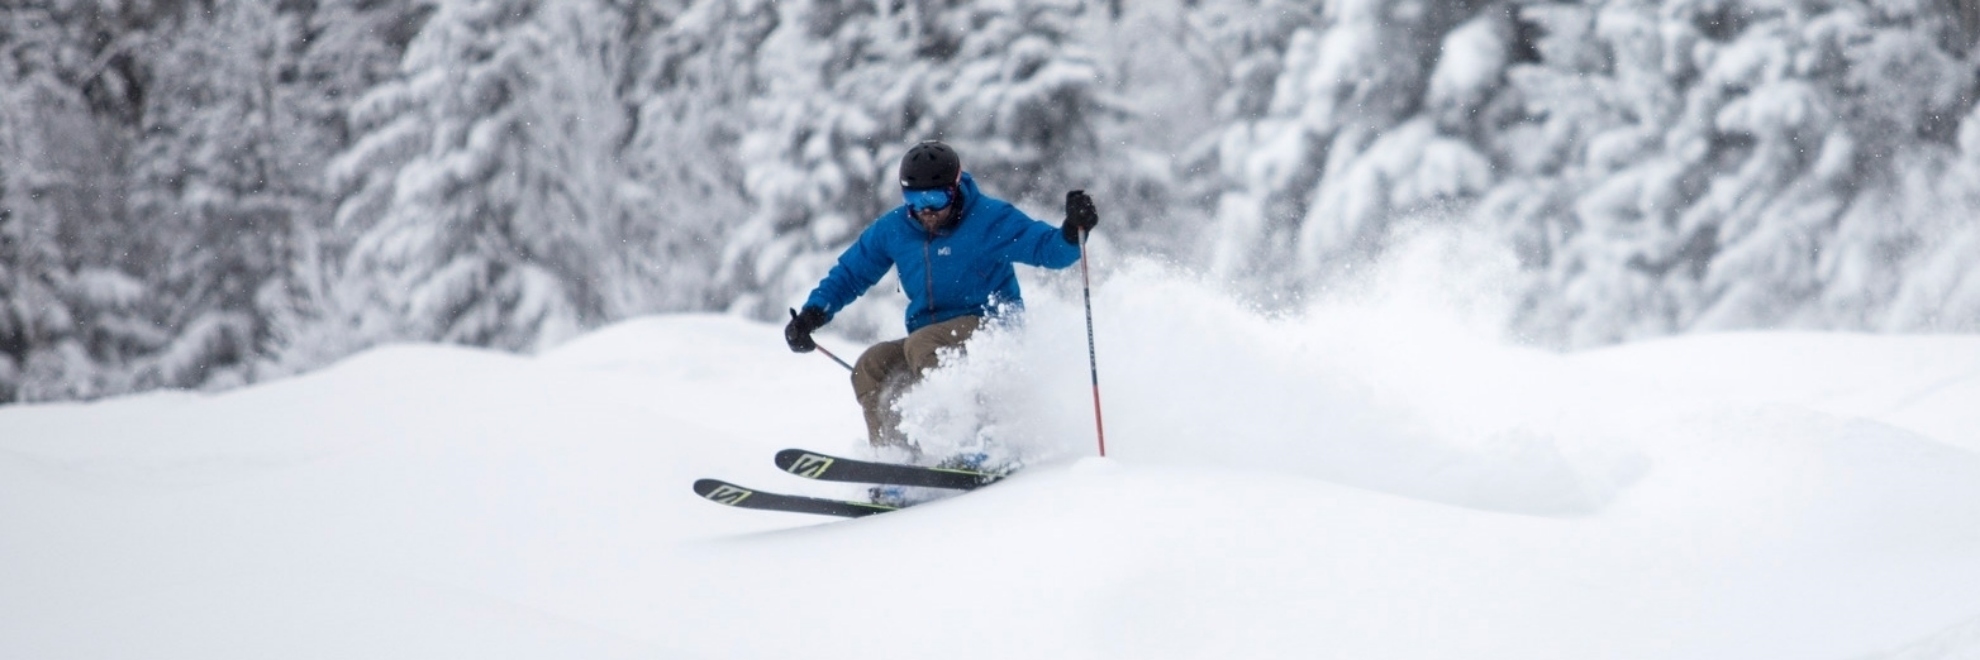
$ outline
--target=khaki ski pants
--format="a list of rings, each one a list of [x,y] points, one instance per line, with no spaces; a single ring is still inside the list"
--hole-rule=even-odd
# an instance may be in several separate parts
[[[899,415],[892,405],[900,393],[920,379],[924,373],[939,365],[938,349],[962,346],[979,326],[981,319],[977,316],[965,316],[923,327],[904,338],[875,344],[861,355],[854,366],[851,379],[855,395],[863,409],[870,442],[875,446],[892,445],[903,446],[907,443],[898,430]]]

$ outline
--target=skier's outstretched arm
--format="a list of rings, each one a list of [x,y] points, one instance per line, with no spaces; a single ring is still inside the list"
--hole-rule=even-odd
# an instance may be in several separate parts
[[[870,227],[840,257],[829,273],[811,293],[801,311],[794,311],[785,331],[786,342],[794,352],[809,352],[817,347],[810,334],[828,323],[835,314],[869,290],[893,265],[893,260],[879,247],[875,227]]]
[[[1024,220],[1022,230],[1012,242],[1013,251],[1010,261],[1049,268],[1063,268],[1076,262],[1080,258],[1079,243],[1082,233],[1090,231],[1097,225],[1098,215],[1092,200],[1081,189],[1067,192],[1066,217],[1060,227],[1055,228],[1044,222],[1032,219],[1013,209]]]

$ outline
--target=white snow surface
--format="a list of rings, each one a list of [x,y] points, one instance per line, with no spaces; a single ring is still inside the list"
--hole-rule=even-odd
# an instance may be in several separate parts
[[[1980,638],[1980,337],[1754,333],[1691,336],[1564,355],[1510,347],[1431,307],[1390,302],[1317,305],[1298,317],[1262,317],[1188,278],[1130,266],[1094,288],[1109,458],[1096,458],[1079,290],[1061,275],[1031,283],[1024,327],[990,331],[903,402],[913,427],[934,450],[988,448],[1031,465],[1006,483],[900,512],[853,521],[722,508],[696,498],[688,484],[707,475],[777,492],[853,496],[856,487],[805,481],[776,471],[769,456],[788,445],[858,453],[863,431],[842,370],[822,357],[790,355],[777,327],[725,316],[658,316],[618,324],[532,358],[429,344],[382,347],[311,374],[216,395],[158,393],[100,402],[0,408],[0,657],[9,658],[1600,658],[1976,658]],[[859,347],[826,333],[821,342],[849,358]]]

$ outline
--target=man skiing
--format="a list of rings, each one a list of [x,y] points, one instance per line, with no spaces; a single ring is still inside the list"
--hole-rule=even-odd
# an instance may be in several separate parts
[[[1007,202],[982,193],[951,147],[934,139],[915,144],[902,158],[899,173],[904,204],[878,217],[843,254],[784,329],[790,349],[801,354],[817,348],[811,336],[894,267],[909,301],[906,313],[907,337],[875,344],[858,357],[850,380],[863,411],[871,445],[909,447],[898,431],[892,399],[938,363],[939,349],[962,346],[985,319],[1001,309],[1017,309],[1022,303],[1013,263],[1060,269],[1078,262],[1082,235],[1097,225],[1097,212],[1090,198],[1081,190],[1067,192],[1064,222],[1056,228],[1030,217]]]

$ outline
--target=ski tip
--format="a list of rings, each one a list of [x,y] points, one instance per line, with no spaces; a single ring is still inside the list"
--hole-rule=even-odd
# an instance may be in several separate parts
[[[693,488],[697,495],[705,496],[726,483],[716,479],[705,478],[694,481]]]
[[[777,452],[774,457],[775,463],[781,468],[788,469],[790,465],[795,465],[808,460],[835,460],[835,457],[808,450],[795,448],[787,448]]]
[[[704,478],[696,481],[693,486],[695,493],[705,499],[721,504],[734,506],[754,495],[754,491],[721,480]]]
[[[777,467],[786,472],[808,478],[817,479],[822,477],[838,459],[833,457],[799,449],[787,449],[778,452],[774,458]]]
[[[866,508],[863,510],[852,513],[845,517],[854,518],[861,518],[873,515],[897,511],[904,507],[893,507],[881,505],[866,504],[854,502],[852,504]]]
[[[807,454],[812,453],[801,449],[792,448],[788,448],[779,451],[775,454],[774,459],[775,463],[781,468],[787,468],[788,465],[795,463],[798,459]]]

